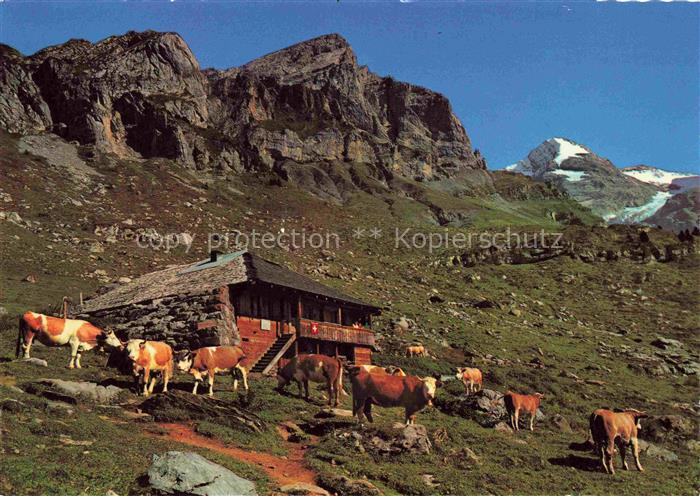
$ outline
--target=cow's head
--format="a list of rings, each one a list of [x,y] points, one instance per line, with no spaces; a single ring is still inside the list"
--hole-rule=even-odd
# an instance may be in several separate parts
[[[455,376],[457,380],[462,380],[464,375],[465,368],[459,367],[458,369],[457,367],[457,372]]]
[[[176,366],[179,371],[185,372],[189,371],[192,367],[193,363],[193,353],[190,351],[184,351],[179,354],[177,358]]]
[[[630,415],[631,415],[634,420],[635,425],[637,429],[641,429],[641,419],[643,418],[647,418],[648,416],[647,412],[640,411],[636,409],[628,409],[624,411],[624,412]]]
[[[423,383],[423,392],[425,397],[428,401],[428,404],[432,406],[432,402],[436,395],[437,388],[439,387],[439,380],[434,377],[426,377],[421,379]]]
[[[399,367],[394,366],[390,366],[388,367],[387,368],[387,372],[391,375],[399,377],[405,377],[406,373]]]
[[[118,348],[122,346],[121,342],[118,338],[113,330],[103,331],[100,341],[102,346],[105,346],[113,348]]]
[[[145,347],[145,341],[141,339],[132,339],[127,342],[126,347],[127,353],[129,357],[132,361],[137,361],[139,357],[141,352]]]

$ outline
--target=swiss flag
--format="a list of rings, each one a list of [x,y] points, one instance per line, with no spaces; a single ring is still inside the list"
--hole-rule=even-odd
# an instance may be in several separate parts
[[[311,325],[311,334],[315,335],[319,333],[319,328],[318,323],[314,322]]]

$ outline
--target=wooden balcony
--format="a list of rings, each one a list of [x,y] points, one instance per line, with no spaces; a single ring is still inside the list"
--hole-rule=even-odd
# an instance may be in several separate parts
[[[358,344],[374,347],[375,343],[374,333],[370,330],[363,328],[359,328],[324,322],[318,322],[305,319],[301,319],[299,329],[299,337],[313,339],[336,342]]]

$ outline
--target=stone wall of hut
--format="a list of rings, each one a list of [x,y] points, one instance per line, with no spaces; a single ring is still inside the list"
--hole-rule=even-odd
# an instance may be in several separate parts
[[[121,340],[138,338],[142,339],[164,341],[176,350],[197,348],[207,346],[239,344],[240,336],[236,325],[228,287],[222,287],[210,292],[172,296],[142,302],[130,305],[101,310],[79,316],[103,327],[114,329]]]

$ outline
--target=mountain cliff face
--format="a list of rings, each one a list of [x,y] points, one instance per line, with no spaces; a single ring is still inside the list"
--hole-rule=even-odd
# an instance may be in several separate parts
[[[564,138],[553,138],[544,142],[530,152],[526,158],[506,168],[506,170],[530,176],[535,180],[554,184],[594,212],[610,222],[636,222],[651,214],[645,214],[647,207],[657,200],[658,189],[653,185],[642,182],[625,174],[610,161],[597,155],[584,146]]]
[[[469,139],[446,98],[438,93],[378,75],[359,65],[349,44],[338,34],[325,35],[273,53],[237,68],[222,71],[202,69],[184,41],[175,33],[131,32],[92,44],[84,40],[72,40],[25,57],[10,47],[0,45],[0,126],[10,132],[26,134],[49,132],[119,157],[162,157],[174,160],[190,168],[228,174],[249,171],[271,171],[322,196],[342,200],[347,193],[364,186],[362,176],[367,176],[388,187],[394,175],[424,181],[468,178],[480,187],[492,187],[484,159],[472,147]]]

